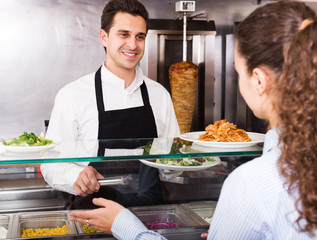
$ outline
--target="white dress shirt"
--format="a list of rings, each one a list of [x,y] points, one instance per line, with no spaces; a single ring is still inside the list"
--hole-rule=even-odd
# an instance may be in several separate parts
[[[46,135],[46,139],[51,139],[57,142],[65,141],[94,140],[98,139],[98,114],[95,91],[95,73],[91,73],[75,81],[68,84],[59,91],[56,97],[48,128]],[[134,80],[128,88],[125,88],[125,82],[113,74],[102,64],[101,72],[102,86],[105,109],[105,111],[143,106],[143,102],[140,87],[144,80],[148,91],[150,104],[152,108],[159,138],[178,137],[180,133],[171,98],[167,90],[160,84],[144,76],[142,71],[138,66],[136,69],[136,75]],[[89,162],[79,162],[76,163],[41,164],[41,171],[43,176],[48,184],[55,189],[68,192],[72,194],[77,194],[72,187],[79,174]]]
[[[278,146],[278,135],[276,129],[272,129],[266,134],[263,152],[262,156],[242,165],[232,172],[226,180],[222,188],[220,197],[209,229],[208,240],[214,239],[225,240],[271,239],[292,240],[311,239],[307,233],[297,231],[294,223],[298,216],[295,206],[295,201],[293,197],[288,194],[284,184],[285,180],[279,173],[277,164],[280,153]],[[114,236],[118,239],[166,239],[152,231],[147,230],[141,221],[130,215],[133,215],[130,211],[126,210],[119,213],[114,222],[111,229]],[[315,239],[317,238],[317,230],[315,230]]]

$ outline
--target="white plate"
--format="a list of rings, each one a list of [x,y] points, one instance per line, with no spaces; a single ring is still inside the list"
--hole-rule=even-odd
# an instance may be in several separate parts
[[[186,133],[181,135],[180,138],[187,141],[193,142],[198,145],[205,147],[222,148],[243,148],[253,146],[259,143],[263,143],[265,138],[265,134],[260,133],[248,132],[247,133],[251,140],[250,142],[220,142],[202,141],[197,139],[200,135],[205,133],[205,131],[201,131],[199,132],[192,132]]]
[[[256,145],[248,147],[242,148],[243,149],[235,148],[220,148],[206,147],[198,145],[195,143],[194,143],[190,146],[185,146],[179,149],[180,152],[184,154],[195,153],[200,153],[204,152],[213,153],[217,153],[222,152],[220,153],[231,152],[241,152],[241,151],[245,152],[249,151],[253,152],[254,151],[258,151],[262,152],[262,147]]]
[[[54,148],[57,144],[56,143],[42,146],[28,146],[24,147],[12,146],[7,146],[2,144],[4,143],[1,143],[1,147],[7,151],[9,152],[20,153],[32,153],[46,151],[46,150]]]
[[[209,164],[197,166],[178,166],[163,164],[157,163],[147,160],[139,160],[146,165],[159,169],[167,170],[182,171],[199,171],[204,170],[219,164],[221,161],[219,157],[212,157],[216,160],[214,162],[210,162]]]

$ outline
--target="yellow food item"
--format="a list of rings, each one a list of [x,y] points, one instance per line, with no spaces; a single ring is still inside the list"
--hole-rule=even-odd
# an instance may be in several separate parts
[[[84,224],[82,224],[83,230],[84,228],[84,233],[100,233],[101,231],[91,228],[88,226]]]
[[[47,236],[62,235],[66,235],[70,233],[71,233],[71,231],[67,229],[66,225],[64,225],[61,227],[57,226],[56,228],[41,228],[35,229],[35,230],[31,228],[29,229],[24,229],[21,237],[30,237]]]
[[[212,124],[209,125],[205,128],[206,132],[198,137],[198,140],[206,141],[221,142],[250,142],[251,140],[248,135],[243,129],[238,129],[234,124],[227,122],[224,118],[223,120],[217,121],[212,125]]]

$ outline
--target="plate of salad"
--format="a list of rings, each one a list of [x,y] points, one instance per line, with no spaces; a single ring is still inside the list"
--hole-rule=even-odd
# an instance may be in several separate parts
[[[184,158],[168,158],[164,159],[146,160],[139,160],[143,163],[148,166],[156,168],[165,170],[184,171],[197,171],[204,170],[219,164],[221,160],[220,159],[219,157],[193,157],[191,158],[188,157]]]
[[[31,132],[31,133],[24,132],[23,134],[16,138],[7,141],[3,140],[2,139],[1,147],[5,149],[6,151],[18,153],[31,153],[45,151],[49,149],[54,148],[57,144],[51,140],[45,138],[43,133],[40,134],[40,136],[36,136],[35,134]]]

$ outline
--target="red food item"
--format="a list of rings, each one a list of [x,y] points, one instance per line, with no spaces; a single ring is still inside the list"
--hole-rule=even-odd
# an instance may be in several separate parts
[[[160,229],[171,228],[175,228],[179,227],[179,224],[174,222],[169,222],[169,217],[167,217],[167,219],[162,221],[158,218],[154,218],[154,221],[151,223],[150,224],[144,223],[145,225],[149,230],[154,229]]]

